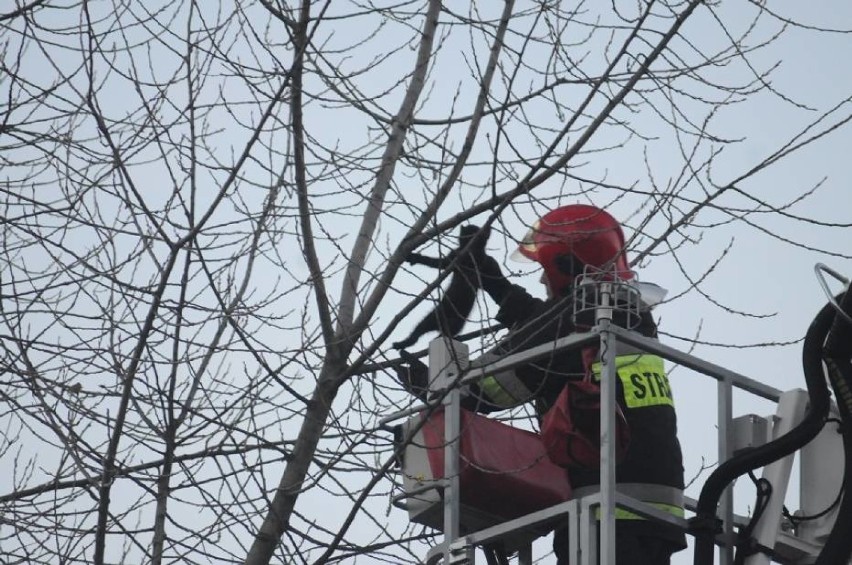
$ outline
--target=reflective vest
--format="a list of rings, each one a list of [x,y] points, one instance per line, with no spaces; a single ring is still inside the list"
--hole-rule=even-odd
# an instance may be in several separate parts
[[[625,494],[679,517],[683,517],[683,472],[681,451],[676,435],[676,419],[672,389],[666,374],[663,359],[656,355],[643,352],[629,345],[618,342],[616,346],[616,395],[631,429],[631,442],[625,459],[616,469],[617,490]],[[483,377],[477,384],[482,400],[495,407],[510,408],[539,398],[539,383],[531,383],[528,374],[525,379],[521,368]],[[599,490],[599,471],[595,469],[568,469],[577,497]],[[582,350],[583,366],[597,382],[601,379],[602,365],[596,347],[589,347]],[[624,509],[616,508],[616,518],[622,520],[642,520],[641,516]],[[499,352],[490,352],[481,359],[486,362],[501,357]]]
[[[661,405],[674,406],[672,391],[664,367],[663,359],[656,355],[645,353],[625,344],[617,343],[617,354],[615,360],[618,375],[624,394],[623,399],[626,408],[634,408]],[[483,377],[477,383],[480,392],[488,403],[500,408],[511,408],[533,400],[537,396],[535,387],[531,389],[521,376],[513,369]],[[602,365],[597,354],[594,362],[584,362],[587,371],[591,371],[594,379],[600,382]],[[498,360],[502,354],[495,352],[488,352],[480,358],[480,363],[485,364]],[[585,358],[589,359],[589,354],[595,354],[597,348],[585,348],[583,352]]]
[[[535,395],[518,375],[515,370],[508,370],[492,375],[486,376],[477,382],[477,386],[485,401],[495,407],[504,409],[514,407],[525,403],[534,400]],[[480,359],[483,364],[494,362],[501,358],[501,354],[497,352],[490,352],[483,355]]]

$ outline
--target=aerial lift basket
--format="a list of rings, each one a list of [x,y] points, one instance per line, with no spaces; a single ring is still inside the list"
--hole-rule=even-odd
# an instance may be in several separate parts
[[[571,488],[566,471],[549,460],[539,435],[462,409],[461,422],[459,476],[460,488],[460,526],[462,533],[477,531],[554,505],[571,498]],[[399,499],[405,501],[398,505],[408,510],[411,521],[441,530],[443,525],[442,486],[444,471],[444,412],[440,409],[427,416],[425,412],[411,418],[401,426],[401,437],[407,437],[423,420],[423,424],[404,448],[402,459],[404,493]],[[507,548],[517,547],[547,533],[548,528],[525,532],[503,542]]]

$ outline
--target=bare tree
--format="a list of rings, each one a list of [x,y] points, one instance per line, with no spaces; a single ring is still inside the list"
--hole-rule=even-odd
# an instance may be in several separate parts
[[[432,533],[411,526],[388,502],[394,479],[392,440],[377,422],[410,401],[393,378],[390,337],[402,333],[413,310],[438,293],[442,279],[403,266],[407,254],[423,245],[442,255],[454,247],[456,228],[466,222],[493,226],[492,249],[503,259],[527,223],[557,203],[588,201],[614,209],[627,225],[637,264],[673,261],[681,273],[680,294],[698,293],[735,316],[753,316],[704,289],[729,247],[714,248],[718,260],[690,265],[689,255],[708,246],[702,238],[734,227],[742,234],[768,234],[783,244],[848,259],[848,251],[809,243],[796,235],[800,226],[841,234],[850,220],[800,211],[810,198],[843,189],[815,174],[809,186],[764,187],[758,177],[775,168],[803,163],[809,149],[846,132],[852,92],[791,94],[773,85],[786,36],[844,38],[847,31],[773,12],[762,3],[644,0],[628,3],[529,1],[443,3],[438,0],[371,2],[261,0],[253,2],[43,0],[17,3],[0,15],[0,159],[3,164],[0,299],[2,467],[8,470],[0,498],[0,552],[9,563],[134,562],[329,562],[366,554],[371,561],[416,560]],[[773,146],[748,161],[737,156],[750,131],[730,132],[737,119],[768,105],[779,108],[788,124]],[[478,321],[487,326],[493,305],[480,300]],[[473,345],[485,349],[496,337],[485,335]]]

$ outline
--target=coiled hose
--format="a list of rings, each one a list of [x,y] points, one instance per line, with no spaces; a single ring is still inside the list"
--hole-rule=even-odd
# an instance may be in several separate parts
[[[823,354],[830,382],[835,395],[841,422],[842,439],[844,448],[845,470],[843,481],[843,498],[835,522],[815,565],[831,565],[849,562],[852,551],[852,496],[848,496],[852,491],[852,434],[852,324],[845,315],[837,314],[825,343]],[[852,293],[847,289],[839,303],[840,309],[847,314],[852,314]]]
[[[835,306],[830,303],[821,309],[810,325],[804,340],[803,351],[803,369],[810,402],[804,418],[800,424],[786,434],[761,446],[748,449],[724,462],[709,476],[701,491],[696,508],[696,515],[690,522],[691,530],[695,536],[694,565],[713,565],[715,536],[720,530],[721,522],[716,515],[717,506],[725,488],[737,478],[749,472],[786,456],[801,448],[815,437],[824,425],[829,411],[830,399],[822,368],[823,356],[823,346],[835,320]],[[839,562],[822,561],[820,565]]]

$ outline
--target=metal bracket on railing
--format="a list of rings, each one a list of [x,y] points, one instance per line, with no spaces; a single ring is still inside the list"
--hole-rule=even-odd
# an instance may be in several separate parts
[[[432,490],[442,489],[446,486],[446,482],[442,479],[432,481],[427,485],[398,494],[391,497],[391,504],[397,508],[408,511],[409,509],[406,499],[414,498],[418,495],[423,494]]]
[[[418,404],[409,408],[394,413],[384,417],[378,421],[377,428],[387,432],[393,432],[395,427],[396,426],[390,425],[390,423],[400,419],[409,417],[420,413],[429,408],[429,404]]]
[[[465,538],[460,538],[451,543],[449,547],[446,565],[472,565],[474,561],[473,558],[473,549],[469,544]]]
[[[598,321],[602,315],[607,319],[612,320],[615,312],[619,312],[619,324],[628,329],[632,329],[639,325],[642,300],[639,288],[630,280],[623,279],[611,271],[602,271],[586,267],[584,273],[577,277],[574,288],[573,316],[575,324],[589,326]]]
[[[443,565],[473,565],[474,561],[474,548],[466,538],[459,538],[452,543],[444,542],[434,547],[429,551],[423,565],[436,565],[443,560]]]

